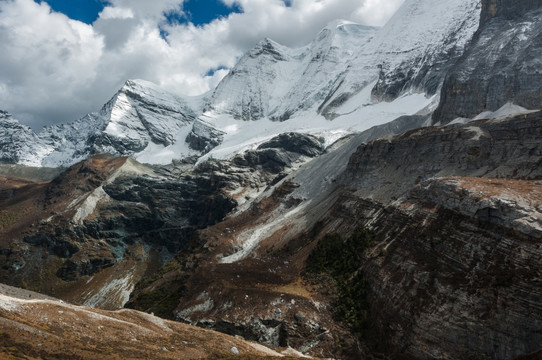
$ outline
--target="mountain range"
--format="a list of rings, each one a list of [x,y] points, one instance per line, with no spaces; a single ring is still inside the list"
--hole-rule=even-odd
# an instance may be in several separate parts
[[[101,153],[132,157],[147,163],[167,164],[173,160],[194,155],[201,156],[210,152],[212,156],[224,158],[269,139],[282,132],[295,131],[323,136],[327,145],[348,132],[361,131],[390,121],[402,115],[427,114],[438,104],[436,97],[447,69],[463,52],[478,26],[478,1],[454,0],[434,7],[423,2],[407,2],[387,25],[379,29],[342,21],[333,22],[323,29],[311,43],[301,48],[290,49],[269,39],[263,40],[241,58],[237,64],[212,92],[195,98],[175,96],[144,80],[129,80],[100,111],[68,124],[45,127],[38,135],[6,114],[2,116],[3,133],[0,138],[3,143],[0,158],[4,162],[47,167],[69,166],[90,156]],[[428,11],[438,15],[427,22]],[[21,141],[9,141],[13,137]]]
[[[212,92],[196,97],[176,96],[145,80],[129,80],[101,110],[68,124],[49,126],[37,133],[2,110],[0,119],[0,282],[51,296],[45,304],[21,301],[12,288],[0,288],[0,320],[11,325],[0,333],[0,350],[5,354],[39,358],[54,355],[54,342],[24,345],[13,323],[19,321],[49,340],[66,330],[56,313],[72,322],[76,340],[97,341],[101,332],[85,330],[78,320],[99,312],[112,346],[126,346],[132,358],[143,358],[155,351],[154,338],[172,330],[186,335],[163,346],[186,348],[190,332],[200,340],[202,328],[214,331],[213,344],[193,357],[221,358],[302,357],[349,359],[538,359],[542,354],[542,247],[542,78],[542,0],[407,0],[389,22],[380,29],[340,20],[330,23],[306,46],[291,49],[266,38],[245,54]],[[135,347],[125,344],[112,324],[122,320],[125,327],[149,328],[153,335]],[[18,311],[23,306],[54,320],[54,328]],[[79,346],[76,355],[92,359],[90,347]],[[180,326],[153,316],[189,324]]]

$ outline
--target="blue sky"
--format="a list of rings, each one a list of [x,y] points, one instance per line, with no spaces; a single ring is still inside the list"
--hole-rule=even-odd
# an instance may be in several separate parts
[[[53,10],[66,14],[70,18],[90,24],[98,18],[98,14],[102,11],[105,5],[102,1],[98,0],[47,0],[46,2],[50,5]]]
[[[180,16],[179,14],[172,12],[168,14],[168,20],[172,22],[177,21],[182,23],[188,21],[196,25],[202,25],[210,23],[211,21],[221,17],[226,17],[232,13],[241,13],[242,11],[239,5],[235,4],[228,6],[219,0],[190,0],[183,3],[183,8],[184,16]],[[54,11],[62,13],[73,19],[81,21],[87,24],[91,24],[98,19],[99,14],[108,3],[102,0],[35,0],[38,2],[47,2]],[[283,0],[287,5],[291,4],[291,0]]]
[[[185,96],[199,95],[212,90],[237,62],[240,57],[264,38],[270,38],[286,46],[295,47],[306,45],[331,21],[342,19],[368,25],[383,25],[405,0],[67,0],[0,0],[0,103],[0,109],[13,114],[15,118],[37,130],[47,124],[70,122],[99,109],[117,92],[127,79],[141,79],[153,82],[169,92]]]

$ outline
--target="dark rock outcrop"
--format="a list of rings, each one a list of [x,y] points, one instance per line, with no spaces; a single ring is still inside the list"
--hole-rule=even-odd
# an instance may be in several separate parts
[[[210,150],[218,145],[222,142],[225,133],[203,122],[204,121],[196,120],[193,125],[191,132],[187,136],[185,140],[192,149],[205,153],[210,151]]]
[[[324,151],[322,143],[315,137],[311,135],[296,133],[285,133],[275,137],[259,146],[256,150],[250,150],[238,155],[234,157],[232,162],[240,166],[249,166],[254,168],[259,167],[272,173],[279,173],[286,167],[290,167],[296,162],[302,161],[302,157],[311,158],[318,156]]]

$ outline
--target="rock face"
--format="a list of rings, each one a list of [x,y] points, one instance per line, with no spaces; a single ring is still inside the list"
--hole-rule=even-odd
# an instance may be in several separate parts
[[[237,179],[222,180],[211,173],[174,176],[166,168],[161,175],[130,159],[99,156],[73,166],[49,183],[28,184],[25,188],[12,189],[12,196],[2,203],[2,269],[0,275],[6,283],[21,286],[24,282],[33,289],[61,296],[66,299],[92,306],[113,309],[121,307],[126,301],[135,284],[147,269],[165,263],[189,241],[197,228],[211,225],[222,219],[237,204],[229,196],[218,190]],[[48,254],[45,259],[40,259],[42,252]]]
[[[539,301],[542,215],[540,204],[542,189],[539,165],[542,158],[542,150],[536,139],[540,134],[541,112],[505,120],[483,121],[460,126],[414,130],[389,142],[382,140],[363,145],[352,156],[342,180],[347,189],[330,210],[326,226],[340,230],[350,228],[360,221],[374,230],[381,242],[368,252],[363,270],[371,284],[372,322],[382,347],[399,350],[418,358],[463,358],[506,359],[539,351],[542,339],[538,333],[542,309]],[[357,221],[350,218],[353,213],[357,214]]]
[[[539,1],[484,1],[484,10],[482,14],[482,24],[465,54],[449,72],[444,83],[441,95],[441,102],[433,117],[435,122],[447,123],[457,117],[471,118],[484,111],[495,111],[509,101],[528,109],[542,109],[541,83],[542,78],[540,54],[542,53],[542,25],[541,21],[542,5]]]
[[[284,133],[262,144],[255,150],[250,150],[234,157],[232,161],[236,164],[243,166],[260,167],[273,173],[279,173],[286,167],[290,167],[297,162],[303,162],[302,158],[313,158],[319,155],[323,152],[323,144],[314,136],[296,133]]]
[[[527,0],[523,1],[513,0],[482,0],[482,4],[481,23],[484,24],[494,17],[503,17],[507,19],[515,19],[520,18],[529,12],[538,8],[542,7],[542,1],[538,0]]]

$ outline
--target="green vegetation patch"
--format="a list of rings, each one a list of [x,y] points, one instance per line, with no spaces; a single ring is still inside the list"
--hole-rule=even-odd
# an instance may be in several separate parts
[[[12,226],[21,216],[21,212],[13,212],[6,209],[4,209],[0,211],[0,231],[8,228]]]
[[[320,240],[307,259],[306,273],[331,278],[336,288],[336,302],[334,306],[334,313],[338,320],[345,322],[358,337],[364,338],[369,327],[369,304],[368,300],[369,286],[366,278],[361,270],[364,251],[371,246],[374,238],[373,234],[361,226],[352,235],[345,239],[338,234],[327,234]]]
[[[143,290],[130,306],[127,306],[137,310],[155,314],[157,316],[167,319],[174,320],[174,311],[178,305],[181,297],[183,297],[186,293],[186,288],[183,282],[180,282],[171,287],[172,284],[150,291]]]

